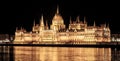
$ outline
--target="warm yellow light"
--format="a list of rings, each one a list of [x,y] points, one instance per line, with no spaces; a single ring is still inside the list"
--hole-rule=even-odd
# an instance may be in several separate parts
[[[52,23],[50,27],[50,29],[48,29],[48,24],[46,24],[48,23],[44,24],[43,16],[41,16],[40,24],[38,25],[39,24],[35,25],[35,23],[32,29],[34,29],[30,32],[26,32],[24,29],[18,30],[16,30],[15,34],[15,38],[14,42],[23,42],[30,41],[45,42],[43,41],[55,42],[60,41],[64,42],[68,41],[67,42],[71,41],[74,42],[74,41],[79,42],[83,41],[87,42],[85,41],[90,42],[88,41],[95,42],[110,42],[110,31],[109,27],[103,26],[99,26],[101,27],[96,26],[94,22],[93,26],[88,26],[86,22],[84,22],[80,21],[78,17],[77,16],[77,21],[73,21],[75,22],[69,24],[69,28],[68,29],[64,28],[66,27],[64,23],[64,21],[61,15],[58,13],[57,12],[53,18]],[[56,11],[58,12],[60,10]],[[71,18],[70,21],[72,21]]]

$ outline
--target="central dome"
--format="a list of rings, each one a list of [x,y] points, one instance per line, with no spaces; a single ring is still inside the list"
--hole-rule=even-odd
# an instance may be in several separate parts
[[[59,8],[57,6],[57,11],[54,16],[52,20],[52,22],[51,29],[55,30],[59,30],[65,28],[64,22],[62,17],[59,13]]]
[[[57,13],[56,11],[54,18],[53,16],[53,21],[60,21],[64,19],[62,17],[59,13],[59,7],[57,5]]]
[[[55,16],[53,18],[54,22],[55,21],[63,20],[62,16],[59,14],[55,14]]]

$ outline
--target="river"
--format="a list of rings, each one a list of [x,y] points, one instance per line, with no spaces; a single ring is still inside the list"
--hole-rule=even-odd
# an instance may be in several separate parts
[[[51,47],[35,46],[0,46],[0,61],[120,61],[120,50],[117,48],[109,47],[107,48],[101,47],[102,48],[98,47]]]

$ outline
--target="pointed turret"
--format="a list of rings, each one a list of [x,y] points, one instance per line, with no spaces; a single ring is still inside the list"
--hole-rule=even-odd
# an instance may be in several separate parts
[[[109,22],[107,25],[108,29],[109,27]]]
[[[72,20],[70,15],[70,24],[72,24]]]
[[[106,21],[105,23],[105,29],[106,27]]]
[[[86,17],[84,15],[84,23],[86,23]]]
[[[35,18],[34,21],[33,26],[35,26]]]
[[[23,30],[22,26],[20,30]]]
[[[79,23],[80,21],[79,16],[77,16],[76,21],[77,22]]]
[[[56,14],[59,14],[59,6],[57,4],[57,10]]]
[[[95,19],[94,22],[93,26],[95,27],[96,26]]]
[[[85,29],[87,26],[86,17],[84,15],[84,19]]]
[[[46,20],[46,28],[48,31],[48,24]]]
[[[40,26],[44,26],[44,21],[43,16],[42,14],[40,22]]]
[[[40,25],[40,31],[44,30],[45,29],[44,24],[44,22],[43,15],[41,16]]]
[[[34,19],[32,31],[34,32],[35,30],[35,19]]]
[[[109,22],[107,25],[107,28],[110,32]]]

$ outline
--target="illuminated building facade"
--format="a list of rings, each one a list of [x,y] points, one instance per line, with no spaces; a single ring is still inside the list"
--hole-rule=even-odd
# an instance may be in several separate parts
[[[106,26],[106,24],[104,24],[100,26],[96,26],[95,21],[93,25],[94,26],[88,26],[86,20],[85,16],[84,19],[84,21],[80,21],[79,15],[76,19],[76,21],[72,21],[70,18],[70,21],[69,28],[66,28],[66,24],[65,26],[64,21],[62,17],[59,13],[59,9],[57,7],[57,11],[54,16],[52,20],[52,24],[50,25],[50,29],[47,23],[47,21],[45,25],[44,22],[43,15],[42,15],[40,20],[40,24],[35,24],[35,20],[32,28],[32,31],[30,32],[28,32],[24,29],[19,29],[21,30],[16,29],[15,36],[15,40],[13,41],[18,42],[87,42],[85,41],[90,42],[94,42],[92,41],[99,42],[110,42],[110,30],[109,26]]]
[[[120,42],[120,34],[112,34],[111,37],[111,41],[114,42]]]

